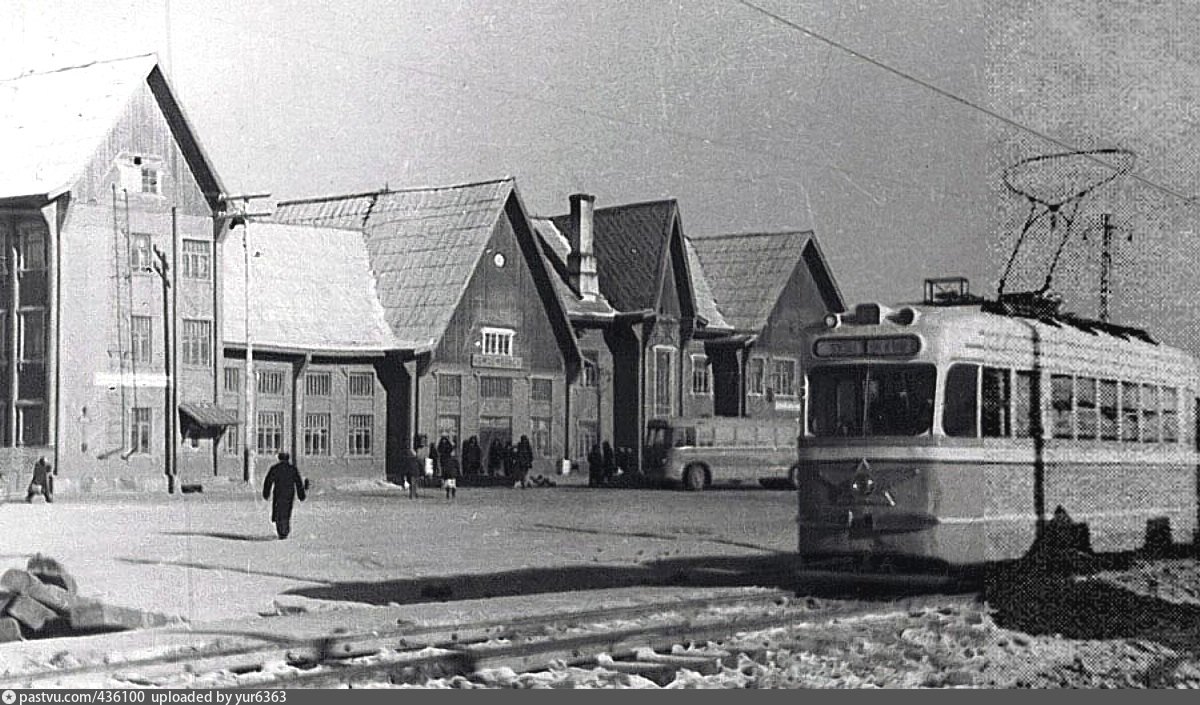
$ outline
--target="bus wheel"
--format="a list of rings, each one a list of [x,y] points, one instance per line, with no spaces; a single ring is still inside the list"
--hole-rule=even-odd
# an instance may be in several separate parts
[[[791,488],[797,491],[800,487],[801,477],[801,468],[799,464],[795,464],[789,469],[788,476],[788,480]]]
[[[689,491],[700,491],[705,488],[706,482],[705,471],[703,467],[696,465],[688,467],[685,471],[683,478],[684,487]]]

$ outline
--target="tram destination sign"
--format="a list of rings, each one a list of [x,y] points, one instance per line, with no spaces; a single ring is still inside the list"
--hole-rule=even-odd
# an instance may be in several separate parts
[[[883,336],[879,337],[844,337],[819,339],[814,343],[814,356],[821,358],[856,357],[887,357],[910,356],[919,352],[921,346],[919,337],[914,336]]]

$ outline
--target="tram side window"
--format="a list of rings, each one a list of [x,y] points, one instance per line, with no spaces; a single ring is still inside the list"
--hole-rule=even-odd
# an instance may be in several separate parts
[[[1007,437],[1011,435],[1010,411],[1010,399],[1011,395],[1009,370],[986,367],[982,369],[982,404],[981,415],[982,437]]]
[[[1077,438],[1088,440],[1095,439],[1097,435],[1098,420],[1097,415],[1097,400],[1096,379],[1087,377],[1077,377],[1075,383]]]
[[[1123,441],[1138,441],[1140,437],[1140,406],[1139,385],[1135,383],[1121,382],[1122,430],[1121,436]]]
[[[949,368],[946,381],[943,427],[947,436],[958,437],[976,437],[978,433],[976,421],[977,415],[977,382],[980,366],[968,364],[955,364]]]
[[[1178,405],[1178,394],[1176,388],[1161,388],[1161,404],[1162,438],[1163,442],[1174,443],[1179,442]]]
[[[1142,441],[1146,443],[1156,443],[1159,439],[1158,388],[1151,385],[1142,385]]]
[[[1112,380],[1099,380],[1099,432],[1101,440],[1118,440],[1118,409],[1117,382]]]
[[[1073,422],[1074,400],[1073,377],[1066,375],[1051,375],[1051,393],[1053,433],[1055,438],[1073,438],[1074,434]]]
[[[1030,371],[1018,371],[1015,378],[1014,401],[1014,430],[1017,437],[1026,438],[1040,435],[1039,424],[1040,412],[1031,406],[1031,401],[1034,397],[1033,393],[1035,373]]]

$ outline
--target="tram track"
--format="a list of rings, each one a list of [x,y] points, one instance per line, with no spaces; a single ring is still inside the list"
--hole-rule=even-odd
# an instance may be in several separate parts
[[[419,684],[433,678],[480,677],[490,671],[530,673],[557,667],[599,667],[668,682],[681,667],[704,674],[736,662],[747,649],[730,650],[720,646],[737,634],[799,624],[829,624],[842,620],[975,602],[978,594],[919,596],[883,602],[823,600],[777,591],[766,591],[756,594],[664,602],[643,605],[460,624],[390,630],[386,633],[344,635],[283,647],[235,650],[187,658],[148,659],[143,662],[26,676],[23,687],[68,687],[105,678],[107,687],[323,688],[385,683]]]

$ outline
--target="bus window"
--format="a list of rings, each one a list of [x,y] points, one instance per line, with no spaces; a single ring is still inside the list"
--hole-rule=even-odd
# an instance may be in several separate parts
[[[1118,440],[1118,427],[1117,382],[1112,380],[1100,380],[1098,389],[1099,405],[1099,435],[1102,440]]]
[[[1142,408],[1143,412],[1142,441],[1148,443],[1154,443],[1159,441],[1158,388],[1152,385],[1142,385]]]
[[[1139,387],[1136,383],[1122,382],[1121,387],[1122,419],[1122,429],[1121,436],[1123,441],[1130,441],[1137,442],[1140,438],[1140,410]]]
[[[986,437],[1007,437],[1011,435],[1010,416],[1010,383],[1008,370],[984,367],[982,371],[982,413],[981,417],[982,435]]]
[[[1097,415],[1097,405],[1096,382],[1094,378],[1080,377],[1076,379],[1075,390],[1076,394],[1077,432],[1077,439],[1095,439],[1097,435],[1098,420]]]
[[[1053,433],[1055,438],[1073,438],[1074,434],[1073,421],[1074,403],[1073,378],[1068,375],[1051,375],[1051,393]]]
[[[1173,388],[1161,388],[1161,402],[1162,438],[1164,442],[1174,443],[1178,442],[1179,438],[1177,390]]]
[[[977,382],[979,369],[978,365],[956,364],[949,368],[946,380],[943,426],[946,435],[956,437],[974,437],[978,436],[977,425]]]
[[[816,366],[810,372],[811,402],[809,406],[809,427],[816,436],[911,436],[929,432],[931,427],[936,370],[931,364],[896,364],[892,365],[858,365]]]
[[[1031,371],[1017,371],[1014,398],[1015,433],[1017,437],[1026,438],[1040,436],[1040,409],[1035,401],[1035,373]]]

